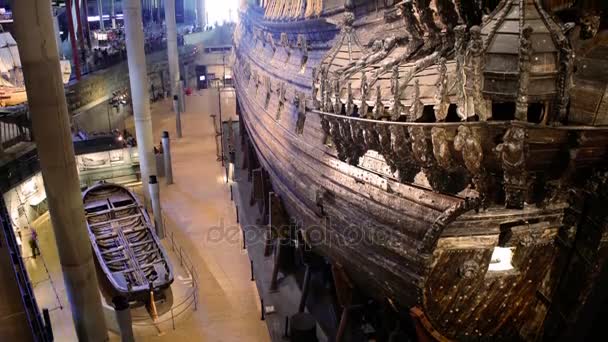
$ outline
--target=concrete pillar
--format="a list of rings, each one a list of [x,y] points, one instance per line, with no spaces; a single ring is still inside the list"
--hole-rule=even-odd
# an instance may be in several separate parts
[[[156,166],[153,141],[151,116],[149,98],[149,88],[144,47],[144,37],[142,20],[141,3],[139,0],[124,0],[123,4],[129,75],[137,143],[144,197],[147,207],[150,203],[150,195],[148,187],[148,182],[149,176],[155,174]]]
[[[168,185],[173,184],[172,165],[171,157],[170,140],[168,131],[163,131],[162,136],[162,143],[163,153],[165,172],[166,184]]]
[[[91,246],[86,226],[83,205],[70,130],[70,124],[59,62],[59,57],[54,35],[51,3],[47,0],[13,1],[16,36],[28,95],[28,102],[50,213],[59,253],[59,257],[76,333],[79,341],[107,341],[107,334]]]
[[[176,112],[176,131],[178,138],[182,138],[181,117],[181,111],[179,99],[177,95],[173,95],[173,105],[174,109]]]
[[[155,224],[154,223],[156,233],[159,238],[162,239],[165,237],[162,216],[162,212],[160,202],[160,191],[159,186],[156,175],[151,175],[149,178],[149,189],[151,196],[153,213]]]
[[[179,85],[180,75],[178,55],[177,40],[176,18],[175,9],[175,0],[170,0],[165,2],[165,19],[167,35],[167,47],[169,70],[171,92],[171,96],[178,95],[178,98],[182,96],[179,91]]]
[[[201,27],[203,29],[205,28],[206,24],[205,0],[196,0],[197,4],[196,8],[197,10],[197,26]]]
[[[98,13],[100,20],[100,30],[105,31],[105,28],[103,18],[103,1],[101,0],[97,0],[98,8]]]
[[[115,0],[111,0],[111,10],[110,14],[112,27],[114,29],[116,29],[116,21],[115,4]]]
[[[112,299],[120,332],[121,342],[134,342],[135,340],[133,332],[132,324],[132,320],[129,303],[126,298],[121,296],[117,296]]]

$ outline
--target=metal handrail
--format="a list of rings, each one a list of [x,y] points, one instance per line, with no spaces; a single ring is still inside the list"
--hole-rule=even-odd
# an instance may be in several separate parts
[[[187,296],[177,304],[172,306],[170,310],[171,317],[160,321],[144,322],[150,318],[150,316],[131,316],[134,321],[133,326],[156,326],[171,321],[173,330],[175,330],[175,319],[194,306],[194,311],[196,311],[198,307],[198,291],[199,287],[198,278],[198,274],[190,257],[186,254],[181,246],[175,242],[174,232],[169,230],[167,227],[165,214],[161,213],[163,224],[165,231],[169,237],[170,246],[173,252],[178,254],[179,256],[180,265],[186,269],[190,274],[192,278],[192,286],[191,290]]]

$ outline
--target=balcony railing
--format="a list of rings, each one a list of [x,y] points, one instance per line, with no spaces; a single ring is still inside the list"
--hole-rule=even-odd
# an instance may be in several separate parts
[[[31,131],[31,123],[28,110],[26,106],[15,107],[5,108],[0,110],[0,154],[15,145],[21,142],[31,142],[33,138]]]

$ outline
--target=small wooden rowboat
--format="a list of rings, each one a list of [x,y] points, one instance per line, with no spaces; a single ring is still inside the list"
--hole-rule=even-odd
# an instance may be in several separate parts
[[[167,255],[160,241],[155,233],[148,214],[134,194],[122,186],[108,183],[99,183],[84,191],[83,198],[89,236],[99,265],[116,294],[124,296],[131,300],[136,300],[147,295],[151,289],[155,291],[164,289],[170,286],[173,281],[173,271]]]

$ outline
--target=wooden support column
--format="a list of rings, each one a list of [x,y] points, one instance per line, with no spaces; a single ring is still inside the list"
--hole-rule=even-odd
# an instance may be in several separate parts
[[[340,342],[344,341],[344,338],[349,321],[350,315],[352,309],[354,294],[354,286],[342,267],[337,264],[332,264],[332,272],[337,296],[339,304],[342,306],[343,310],[337,333],[336,334],[336,342]]]
[[[269,219],[265,252],[265,256],[269,255],[272,241],[276,241],[275,252],[275,262],[272,274],[270,290],[273,291],[277,290],[278,286],[277,280],[279,270],[282,266],[284,269],[288,266],[289,254],[284,253],[289,253],[290,243],[290,236],[289,225],[286,213],[282,205],[280,197],[272,191],[268,193],[269,201]]]

